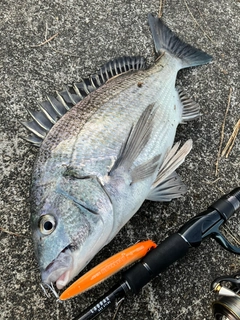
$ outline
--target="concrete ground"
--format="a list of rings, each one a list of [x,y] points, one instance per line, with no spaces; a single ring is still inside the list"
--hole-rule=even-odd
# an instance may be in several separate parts
[[[34,256],[29,225],[29,209],[28,198],[32,167],[38,151],[20,138],[25,132],[20,123],[27,117],[26,106],[37,110],[37,103],[56,90],[61,90],[66,83],[70,83],[93,72],[105,62],[115,57],[126,55],[143,55],[151,63],[154,57],[152,40],[147,22],[147,13],[159,11],[159,1],[142,0],[120,1],[64,1],[28,0],[22,1],[2,0],[0,15],[0,115],[1,127],[0,143],[1,153],[0,170],[1,174],[0,219],[0,319],[54,319],[71,319],[120,279],[118,275],[89,292],[63,304],[56,303],[54,297],[46,298],[39,285],[40,277]],[[239,85],[240,81],[239,64],[240,0],[191,0],[167,1],[164,6],[164,19],[174,32],[187,42],[204,50],[215,58],[211,64],[197,68],[184,70],[179,73],[178,82],[201,106],[202,117],[198,121],[179,126],[176,139],[184,141],[192,137],[194,146],[192,152],[178,171],[190,191],[185,196],[168,204],[145,202],[139,211],[117,236],[94,260],[90,266],[140,240],[149,238],[159,242],[175,231],[185,222],[223,194],[240,185],[239,171],[240,141],[238,137],[228,158],[220,158],[218,176],[215,175],[215,166],[220,143],[221,129],[231,90],[229,111],[226,118],[223,146],[225,146],[239,117]],[[211,281],[218,276],[235,272],[240,269],[239,257],[225,251],[215,241],[208,239],[199,248],[195,249],[144,288],[138,296],[127,299],[120,306],[115,319],[179,319],[212,320],[211,306],[214,296],[209,290]],[[115,310],[113,308],[102,315],[99,319],[113,319]],[[57,33],[56,37],[47,43],[36,47]]]

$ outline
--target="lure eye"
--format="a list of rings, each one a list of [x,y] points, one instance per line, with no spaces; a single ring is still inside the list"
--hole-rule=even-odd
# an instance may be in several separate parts
[[[53,216],[49,215],[42,215],[39,222],[39,227],[42,234],[47,235],[51,234],[55,229],[56,223],[55,218]]]

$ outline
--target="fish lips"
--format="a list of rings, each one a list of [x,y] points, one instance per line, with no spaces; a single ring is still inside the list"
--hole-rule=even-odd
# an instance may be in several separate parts
[[[87,230],[86,225],[84,225],[73,239],[71,239],[71,243],[66,246],[46,267],[40,268],[41,272],[42,281],[47,284],[56,282],[57,289],[62,289],[71,279],[73,275],[75,270],[74,257],[75,252],[81,251],[83,245],[87,238],[88,238],[89,234]]]
[[[57,288],[60,289],[68,282],[69,277],[71,270],[73,266],[73,259],[71,250],[67,248],[68,249],[65,249],[58,255],[56,259],[51,262],[47,267],[46,269],[42,270],[41,275],[43,283],[56,283]]]
[[[53,260],[48,260],[52,262],[47,265],[40,267],[41,272],[41,276],[43,283],[56,283],[57,289],[62,289],[72,278],[75,271],[74,255],[76,251],[81,251],[84,244],[89,235],[89,229],[87,224],[83,224],[73,239],[73,237],[67,241],[67,236],[65,240],[68,243]],[[62,237],[63,244],[64,242]],[[70,244],[68,241],[70,240]]]

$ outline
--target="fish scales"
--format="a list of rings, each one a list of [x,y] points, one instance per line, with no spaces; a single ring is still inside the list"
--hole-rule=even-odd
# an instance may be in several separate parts
[[[43,188],[58,175],[61,176],[69,166],[75,168],[82,176],[93,174],[101,176],[107,173],[112,162],[116,157],[123,142],[126,138],[132,125],[139,117],[148,104],[152,102],[158,104],[162,93],[168,105],[170,98],[165,98],[171,88],[168,83],[159,80],[155,70],[157,68],[165,71],[163,78],[171,71],[169,67],[162,68],[163,60],[158,65],[144,72],[135,72],[120,76],[97,90],[70,110],[52,129],[44,141],[42,146],[35,166],[34,175],[34,184],[32,192],[34,198],[34,189],[39,194],[39,187]],[[145,157],[138,161],[145,161],[149,156],[153,156],[151,149],[158,153],[162,145],[163,150],[172,145],[174,135],[170,132],[176,130],[177,125],[180,121],[181,113],[174,109],[175,117],[172,116],[172,110],[167,107],[165,108],[160,108],[156,114],[157,131],[152,138],[152,145],[146,146]],[[142,87],[138,87],[138,82],[143,82]],[[176,122],[169,127],[169,121]],[[157,118],[166,120],[157,122]],[[172,67],[172,72],[177,73]],[[173,137],[169,141],[169,135]],[[159,148],[156,147],[158,142]],[[142,95],[140,91],[144,91]]]
[[[145,199],[156,201],[169,201],[182,195],[187,190],[175,171],[191,150],[192,143],[189,139],[178,151],[179,143],[172,147],[178,123],[196,119],[199,115],[199,106],[175,87],[177,72],[182,68],[208,63],[211,59],[209,55],[179,40],[159,19],[149,15],[149,22],[156,50],[161,55],[152,67],[142,70],[125,72],[111,79],[84,98],[63,115],[49,130],[41,145],[33,172],[31,199],[31,220],[35,250],[42,276],[42,281],[46,283],[56,282],[56,286],[60,289],[82,270],[101,248],[109,242],[140,207]],[[111,66],[121,62],[119,70],[129,70],[129,63],[135,61],[142,63],[140,58],[133,59],[123,58],[105,65],[100,73],[102,78],[109,77],[108,66],[112,74]],[[77,95],[72,95],[66,91],[61,94],[66,97],[70,96],[69,100],[80,99]],[[84,81],[77,86],[86,93],[89,89]],[[39,139],[31,138],[35,143],[39,145]],[[50,123],[46,119],[45,126]]]
[[[92,162],[92,166],[96,166],[96,162],[104,158],[111,163],[113,157],[116,157],[121,146],[128,134],[131,126],[140,116],[143,110],[151,103],[161,103],[167,107],[159,109],[156,115],[156,124],[160,123],[156,129],[163,134],[155,133],[154,144],[158,139],[162,145],[166,139],[166,133],[163,127],[168,124],[167,121],[171,121],[175,122],[170,130],[175,129],[181,118],[181,110],[172,110],[166,106],[172,105],[170,92],[174,85],[177,68],[164,64],[165,68],[162,67],[163,61],[159,61],[158,65],[144,72],[140,71],[120,76],[97,90],[70,110],[52,129],[44,141],[39,154],[36,171],[41,171],[46,173],[53,166],[60,165],[59,161],[61,161],[66,165],[78,167],[84,160]],[[159,68],[163,73],[162,75],[163,81],[156,73]],[[172,73],[169,82],[165,83],[166,76]],[[96,167],[98,175],[106,174],[106,165],[105,172],[99,172]],[[150,147],[146,149],[147,158],[149,157]],[[48,163],[53,161],[53,155],[56,160],[52,166]],[[85,166],[85,174],[97,173],[87,171]],[[157,119],[166,119],[164,124]],[[172,146],[172,141],[168,141],[168,145]],[[141,88],[137,84],[142,82]],[[46,160],[46,152],[48,156]]]

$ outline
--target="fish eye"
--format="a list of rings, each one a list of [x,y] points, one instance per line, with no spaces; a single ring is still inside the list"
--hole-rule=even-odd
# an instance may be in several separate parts
[[[39,221],[39,228],[42,234],[47,235],[51,234],[55,229],[56,223],[55,218],[51,215],[42,215]]]

